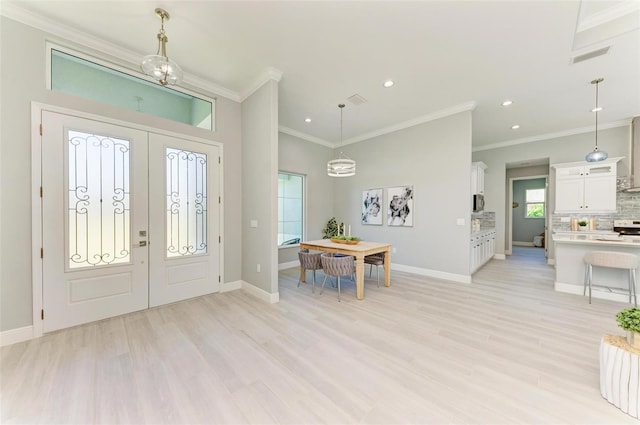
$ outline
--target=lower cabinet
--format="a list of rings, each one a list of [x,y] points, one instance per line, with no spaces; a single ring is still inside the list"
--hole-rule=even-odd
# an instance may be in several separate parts
[[[495,228],[471,235],[470,254],[470,272],[473,273],[491,259],[495,253],[495,243],[496,233]]]

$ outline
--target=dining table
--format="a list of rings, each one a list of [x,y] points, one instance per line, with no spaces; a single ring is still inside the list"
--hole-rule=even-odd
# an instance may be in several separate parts
[[[380,253],[384,253],[384,285],[389,288],[391,281],[390,264],[391,244],[385,243],[366,241],[360,241],[356,244],[351,244],[334,242],[329,239],[320,239],[322,240],[306,241],[300,243],[300,248],[337,254],[349,255],[355,257],[356,265],[356,298],[361,301],[364,297],[364,256]],[[301,265],[300,272],[300,281],[306,282],[306,270]]]

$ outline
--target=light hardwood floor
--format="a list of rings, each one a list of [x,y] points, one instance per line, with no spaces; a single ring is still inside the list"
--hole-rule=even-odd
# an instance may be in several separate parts
[[[308,283],[296,289],[297,269],[280,272],[280,303],[271,306],[241,291],[213,295],[56,332],[38,339],[1,348],[1,423],[140,423],[194,423],[313,424],[317,423],[420,424],[588,424],[638,424],[600,396],[598,350],[602,333],[620,333],[613,315],[627,305],[595,298],[590,306],[583,297],[553,292],[553,269],[538,258],[520,254],[517,249],[506,261],[492,261],[475,274],[471,285],[459,284],[393,271],[391,288],[376,288],[375,274],[365,282],[365,300],[355,300],[355,284],[344,280],[342,302],[338,304],[336,290],[328,287],[322,295],[312,293]]]

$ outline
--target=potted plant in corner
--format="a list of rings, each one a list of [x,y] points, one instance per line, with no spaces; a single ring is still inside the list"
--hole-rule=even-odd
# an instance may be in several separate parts
[[[627,331],[627,342],[634,348],[640,349],[640,308],[634,307],[619,311],[616,316],[616,320],[618,324],[623,330]]]

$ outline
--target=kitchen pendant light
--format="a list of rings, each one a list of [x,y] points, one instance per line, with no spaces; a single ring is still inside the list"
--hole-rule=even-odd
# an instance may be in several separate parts
[[[598,113],[600,109],[598,102],[598,88],[599,84],[605,79],[599,78],[592,81],[591,80],[591,84],[595,84],[596,88],[596,102],[594,110],[595,114],[595,145],[594,150],[586,155],[585,159],[589,162],[597,162],[601,161],[606,160],[608,156],[607,152],[598,149]]]
[[[329,176],[336,177],[345,177],[354,176],[356,171],[356,162],[348,157],[341,151],[337,158],[327,162],[327,172]],[[342,148],[343,115],[343,109],[346,104],[339,104],[340,112],[340,148]]]
[[[164,24],[165,20],[169,20],[170,16],[168,12],[161,8],[156,8],[155,13],[161,20],[161,29],[157,35],[158,45],[156,54],[148,55],[143,58],[141,65],[143,72],[148,75],[159,81],[162,86],[173,85],[179,84],[183,78],[183,72],[178,64],[168,57],[166,51],[166,44],[168,40],[164,30]]]

